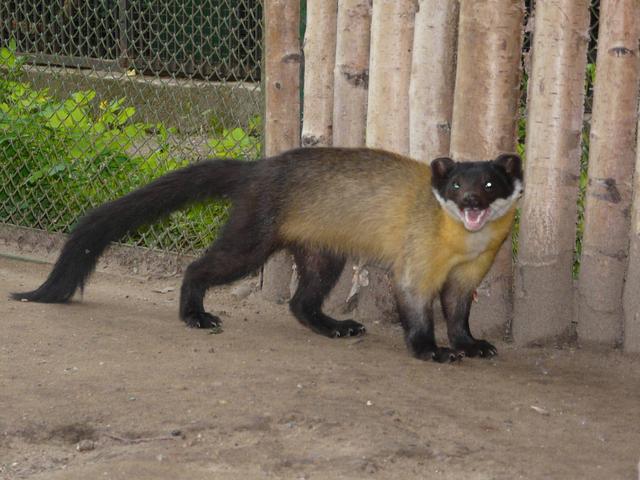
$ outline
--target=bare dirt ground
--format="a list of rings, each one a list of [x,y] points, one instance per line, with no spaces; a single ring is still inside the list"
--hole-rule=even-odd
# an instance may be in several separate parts
[[[242,300],[232,296],[229,288],[213,291],[206,304],[226,321],[222,335],[188,329],[176,318],[179,278],[144,280],[97,273],[81,301],[67,306],[7,301],[8,291],[34,288],[46,276],[49,266],[0,257],[0,479],[255,479],[259,478],[326,479],[342,478],[403,479],[636,479],[640,450],[640,359],[613,351],[600,352],[569,348],[516,349],[498,341],[500,355],[494,360],[466,359],[455,365],[438,365],[409,358],[397,325],[369,324],[365,338],[333,340],[319,337],[296,323],[284,305],[266,304],[256,293]]]

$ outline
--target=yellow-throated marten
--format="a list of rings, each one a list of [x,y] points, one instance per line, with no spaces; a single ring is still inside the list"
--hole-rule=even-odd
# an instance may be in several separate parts
[[[364,326],[352,320],[337,321],[321,312],[323,301],[338,279],[348,255],[364,258],[388,267],[393,274],[398,308],[408,347],[417,358],[449,362],[462,356],[492,356],[497,352],[489,342],[474,339],[467,322],[474,291],[490,267],[499,248],[509,234],[515,212],[515,202],[522,192],[521,158],[513,154],[500,155],[496,160],[458,163],[446,157],[433,160],[430,166],[390,152],[368,149],[316,148],[293,150],[255,162],[224,160],[205,161],[170,173],[137,190],[93,210],[81,219],[71,234],[47,280],[36,291],[13,294],[13,298],[41,302],[66,302],[86,282],[103,250],[112,241],[187,204],[215,197],[229,197],[233,205],[229,220],[211,248],[186,269],[181,290],[180,316],[189,326],[204,328],[218,326],[220,319],[204,310],[203,297],[209,287],[234,281],[257,269],[277,250],[288,249],[293,253],[299,272],[299,285],[289,305],[296,318],[317,333],[332,337],[363,334]],[[432,303],[439,294],[445,312],[451,349],[436,346],[434,336]]]

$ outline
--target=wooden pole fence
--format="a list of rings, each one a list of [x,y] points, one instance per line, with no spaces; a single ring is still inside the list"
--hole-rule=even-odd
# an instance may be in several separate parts
[[[454,160],[470,161],[495,158],[500,153],[515,151],[520,92],[522,36],[524,12],[524,3],[520,0],[461,0],[460,5],[460,17],[458,29],[457,65],[450,150]],[[475,330],[483,335],[503,330],[512,315],[512,259],[510,242],[506,242],[500,251],[490,272],[478,290],[479,303],[472,309],[471,321]]]
[[[300,0],[264,0],[264,79],[263,84],[265,103],[265,156],[273,155],[300,145],[300,72],[302,56],[300,46]],[[265,298],[274,301],[282,301],[288,298],[292,274],[292,262],[289,255],[280,251],[265,264],[262,275],[262,293]]]
[[[593,115],[590,134],[588,181],[585,203],[585,219],[583,245],[578,290],[578,337],[584,342],[594,342],[613,345],[622,343],[623,325],[622,297],[628,254],[632,181],[635,163],[636,132],[640,59],[638,50],[640,9],[637,0],[602,1],[600,15]]]
[[[516,273],[515,313],[512,328],[513,340],[519,344],[526,344],[556,336],[567,332],[573,319],[573,290],[572,269],[576,232],[577,204],[583,121],[585,75],[589,24],[589,0],[539,1],[536,11],[531,70],[528,82],[525,185],[525,195],[521,206],[519,245]]]
[[[601,1],[594,108],[591,116],[584,116],[585,76],[590,27],[591,0],[538,0],[528,22],[531,28],[531,67],[522,83],[524,0],[332,0],[308,3],[305,53],[304,117],[301,124],[299,89],[300,67],[299,0],[265,0],[264,92],[265,96],[265,154],[270,155],[301,144],[308,147],[325,145],[384,148],[427,162],[445,154],[462,161],[490,159],[502,152],[516,152],[518,121],[526,121],[525,164],[525,195],[521,205],[516,263],[512,262],[512,243],[507,241],[479,291],[480,303],[472,309],[472,330],[493,337],[509,333],[518,346],[570,336],[584,343],[596,342],[640,352],[640,155],[637,136],[640,71],[640,11],[635,0]],[[387,319],[394,313],[388,278],[380,270],[348,266],[329,304],[329,310],[342,311],[347,297],[358,291],[355,316],[364,320]],[[581,155],[589,150],[589,179],[586,195],[583,248],[579,281],[572,279]],[[290,295],[291,263],[270,260],[263,274],[263,292],[267,298],[283,300]],[[527,85],[526,109],[521,104],[522,85]],[[590,136],[585,144],[585,125],[590,126]]]

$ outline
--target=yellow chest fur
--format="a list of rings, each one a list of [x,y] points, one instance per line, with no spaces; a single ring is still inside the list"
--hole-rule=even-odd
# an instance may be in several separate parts
[[[515,208],[504,216],[488,224],[481,230],[477,232],[468,232],[461,223],[444,214],[439,222],[437,231],[431,240],[425,237],[425,242],[418,248],[409,247],[409,253],[401,264],[396,266],[396,274],[401,280],[401,284],[408,286],[416,286],[426,296],[430,296],[441,289],[453,269],[462,264],[473,265],[475,260],[489,252],[495,254],[509,233],[515,212]],[[479,272],[474,272],[474,277],[482,277],[487,267],[486,261],[478,262]]]
[[[441,224],[441,228],[439,232],[439,244],[445,255],[457,261],[456,263],[469,261],[473,260],[486,251],[493,248],[497,248],[503,241],[509,230],[511,222],[506,218],[507,222],[502,220],[509,215],[490,223],[481,230],[477,232],[471,232],[466,230],[461,222],[453,219],[447,215],[445,215]]]

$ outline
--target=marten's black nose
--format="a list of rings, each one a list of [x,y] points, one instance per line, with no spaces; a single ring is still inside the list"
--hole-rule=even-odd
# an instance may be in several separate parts
[[[481,201],[480,197],[476,194],[471,192],[468,192],[464,194],[462,201],[462,208],[469,208],[476,209],[481,208]]]

